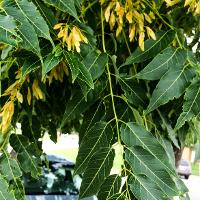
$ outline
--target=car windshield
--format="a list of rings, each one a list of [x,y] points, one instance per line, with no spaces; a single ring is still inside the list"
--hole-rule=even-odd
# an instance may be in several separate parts
[[[180,165],[183,166],[189,166],[189,162],[185,160],[181,160]]]

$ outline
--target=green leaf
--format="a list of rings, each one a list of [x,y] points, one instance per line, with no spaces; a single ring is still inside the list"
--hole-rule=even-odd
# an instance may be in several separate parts
[[[70,99],[66,104],[66,107],[61,124],[61,127],[63,127],[65,123],[69,120],[71,120],[78,116],[87,110],[90,106],[94,104],[97,99],[101,97],[102,93],[104,90],[106,86],[107,81],[103,78],[101,81],[98,79],[95,84],[94,90],[90,89],[90,90],[87,97],[87,101],[85,100],[85,96],[83,95],[82,94],[80,90],[75,90],[73,95]]]
[[[64,54],[64,55],[69,66],[72,74],[72,81],[73,83],[78,76],[79,78],[79,79],[86,83],[90,88],[94,89],[94,84],[92,78],[92,77],[89,71],[86,67],[79,59],[77,55],[70,52],[65,51]]]
[[[175,167],[175,157],[172,144],[170,141],[161,136],[159,137],[159,141],[165,150],[167,154],[169,161],[173,167],[174,169]]]
[[[30,73],[40,67],[41,63],[40,64],[40,59],[26,59],[24,63],[23,62],[22,71],[22,77],[24,78]]]
[[[180,128],[184,125],[186,121],[190,121],[193,117],[198,116],[200,112],[199,107],[200,109],[200,82],[199,78],[196,78],[187,89],[184,97],[185,103],[184,101],[183,107],[183,111],[179,117],[176,124],[175,129],[179,129]]]
[[[176,68],[177,66],[181,66],[185,63],[186,59],[186,51],[178,48],[176,49],[169,47],[155,57],[145,68],[136,75],[136,77],[140,79],[151,80],[157,80],[161,78],[168,70],[170,68]]]
[[[2,176],[0,176],[0,199],[5,200],[16,200],[14,196],[14,195],[13,191],[9,191],[9,186],[8,184]]]
[[[4,7],[4,8],[8,14],[14,18],[16,20],[20,22],[20,24],[17,28],[18,31],[23,41],[20,44],[21,48],[23,48],[29,51],[31,51],[40,57],[41,57],[39,43],[37,36],[37,35],[34,28],[33,27],[20,11],[20,10],[17,9],[13,7]]]
[[[9,45],[16,47],[17,47],[18,44],[20,40],[20,38],[16,32],[17,25],[15,19],[14,21],[13,17],[9,16],[0,15],[0,42],[2,42]]]
[[[190,80],[194,77],[195,73],[194,73],[193,69],[186,69],[186,66],[185,66],[181,69],[173,69],[173,68],[166,73],[160,80],[153,92],[151,99],[146,111],[145,112],[146,114],[154,110],[160,106],[167,103],[169,101],[175,99],[173,98],[178,98],[183,94],[190,83]]]
[[[176,174],[175,170],[171,164],[167,158],[166,160],[167,155],[165,150],[158,140],[149,132],[142,126],[134,123],[132,122],[128,122],[130,123],[123,124],[121,127],[121,137],[123,141],[128,147],[139,146],[140,146],[145,149],[155,157],[159,162],[163,169],[165,169],[169,172],[174,175],[176,175]]]
[[[74,0],[66,0],[68,1],[64,0],[43,0],[45,3],[50,5],[63,12],[67,12],[67,13],[75,18],[79,21],[75,6],[75,4]]]
[[[47,23],[51,31],[55,34],[53,29],[54,25],[58,23],[57,19],[55,17],[53,12],[50,8],[46,7],[46,5],[40,0],[32,0],[33,2],[37,7],[43,17]]]
[[[6,178],[8,182],[12,182],[13,181],[17,193],[19,198],[22,199],[23,199],[24,193],[24,189],[20,186],[22,185],[21,180],[18,179],[22,176],[22,173],[18,163],[15,159],[10,158],[10,155],[5,151],[3,151],[3,154],[1,158],[0,159],[0,171],[2,175]]]
[[[96,103],[90,107],[90,109],[85,112],[84,115],[83,122],[81,128],[79,132],[80,132],[79,135],[79,143],[81,142],[84,135],[87,134],[87,133],[93,125],[97,122],[101,121],[102,119],[105,115],[105,107],[102,102],[98,102]]]
[[[108,200],[126,200],[130,199],[126,196],[121,192],[121,193],[114,194],[114,195],[108,198]]]
[[[136,106],[141,105],[141,106],[145,106],[147,102],[147,98],[145,94],[145,92],[141,86],[134,80],[130,79],[128,79],[128,76],[121,76],[117,78],[119,78],[119,82],[123,91],[125,92],[125,95],[129,102],[134,105]]]
[[[115,174],[113,175],[111,175],[107,177],[101,186],[97,196],[98,198],[98,200],[106,200],[110,199],[114,195],[119,192],[121,185],[121,177]]]
[[[90,160],[86,169],[84,173],[80,190],[79,197],[80,198],[88,197],[96,194],[99,190],[102,183],[107,176],[108,176],[113,165],[114,155],[114,150],[110,148],[100,148],[98,152],[96,152],[92,158]]]
[[[178,141],[177,141],[175,132],[172,127],[168,120],[163,116],[159,110],[158,111],[160,116],[164,126],[165,126],[166,129],[168,134],[169,139],[171,140],[174,145],[178,148],[180,148],[178,144]]]
[[[103,53],[98,53],[95,51],[91,51],[83,60],[82,62],[86,67],[90,73],[92,77],[93,81],[94,80],[100,77],[103,73],[105,69],[105,66],[108,61],[108,57],[107,54]]]
[[[75,4],[79,9],[83,0],[75,0]]]
[[[32,176],[32,177],[37,178],[41,173],[41,169],[39,165],[41,164],[40,155],[41,153],[36,147],[33,143],[29,143],[28,139],[24,136],[20,135],[12,134],[10,138],[10,143],[11,145],[17,153],[17,158],[21,167],[26,173],[30,172]]]
[[[31,2],[27,0],[13,0],[20,11],[24,18],[28,20],[35,30],[36,33],[38,37],[42,37],[50,41],[53,45],[54,46],[53,42],[50,36],[49,29],[49,28],[46,22],[41,15],[39,11],[38,11],[36,6]]]
[[[175,32],[171,30],[167,31],[158,33],[156,37],[158,38],[155,40],[149,39],[144,42],[145,51],[141,51],[139,47],[126,59],[125,63],[121,65],[121,67],[126,65],[143,62],[155,56],[168,46],[173,40],[175,35]]]
[[[159,200],[164,199],[163,193],[160,189],[156,183],[155,183],[149,178],[144,175],[138,175],[136,176],[131,176],[129,180],[129,183],[130,189],[137,199],[144,200]]]
[[[76,163],[74,171],[74,174],[80,174],[84,172],[87,166],[89,161],[94,154],[100,149],[98,148],[109,147],[111,142],[111,141],[113,137],[113,133],[111,127],[105,122],[97,122],[87,133],[83,138],[81,143],[79,149],[78,155],[76,159]]]
[[[3,155],[0,159],[1,166],[0,164],[0,170],[1,174],[3,174],[8,181],[12,180],[16,180],[15,179],[20,177],[22,174],[22,173],[18,164],[16,160],[14,159],[9,158],[9,157],[8,153],[4,151]]]
[[[42,76],[44,76],[55,67],[57,66],[62,59],[63,58],[59,56],[55,56],[55,55],[54,53],[50,53],[44,61],[44,63],[42,67]]]
[[[167,172],[160,163],[159,159],[143,148],[139,146],[133,146],[128,148],[125,152],[125,160],[129,163],[135,175],[143,174],[149,178],[153,182],[158,185],[159,188],[163,191],[163,195],[166,194],[169,198],[169,199],[174,196],[178,196],[179,192],[173,180],[174,177],[171,177],[170,173]]]

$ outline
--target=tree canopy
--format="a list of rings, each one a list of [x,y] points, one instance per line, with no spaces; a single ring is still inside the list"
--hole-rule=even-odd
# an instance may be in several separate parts
[[[94,195],[100,200],[128,199],[151,200],[171,199],[175,196],[185,199],[189,199],[185,185],[176,174],[174,153],[173,149],[180,149],[185,145],[196,143],[198,136],[200,105],[200,70],[199,66],[200,56],[200,0],[194,0],[57,0],[0,0],[0,51],[1,55],[0,66],[0,89],[1,93],[0,104],[0,148],[1,152],[0,163],[0,199],[17,200],[24,199],[24,188],[21,179],[23,173],[28,173],[36,179],[41,173],[41,158],[42,153],[41,140],[45,132],[49,133],[52,140],[56,142],[57,138],[57,132],[68,133],[74,130],[78,132],[80,146],[74,173],[81,174],[83,178],[79,195],[80,199]],[[115,145],[120,146],[123,159],[120,174],[110,174],[115,156]],[[7,149],[8,143],[16,153],[14,159]],[[16,133],[17,123],[21,124],[21,134]]]

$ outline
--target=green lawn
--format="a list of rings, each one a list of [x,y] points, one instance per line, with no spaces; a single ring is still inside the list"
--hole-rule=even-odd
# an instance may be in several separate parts
[[[200,173],[199,170],[200,172],[199,168],[199,164],[197,163],[193,163],[192,166],[192,174],[195,175],[200,176]]]
[[[69,159],[70,160],[75,162],[78,152],[78,148],[72,148],[68,149],[59,149],[49,150],[45,152],[49,154],[54,154],[63,156]]]

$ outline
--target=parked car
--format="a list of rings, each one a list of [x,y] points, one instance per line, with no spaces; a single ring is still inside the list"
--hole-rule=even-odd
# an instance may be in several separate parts
[[[72,175],[74,167],[74,163],[60,156],[54,155],[47,155],[47,163],[43,158],[42,170],[42,174],[39,179],[35,179],[33,178],[28,174],[24,174],[23,177],[23,181],[25,189],[26,199],[27,200],[78,200],[79,187],[81,183],[81,178],[78,176],[73,177]],[[88,197],[90,198],[86,198],[83,200],[95,200],[95,197]]]
[[[189,161],[185,160],[180,160],[179,165],[177,169],[177,173],[180,175],[185,177],[185,179],[188,179],[192,172],[191,167],[191,165]]]

